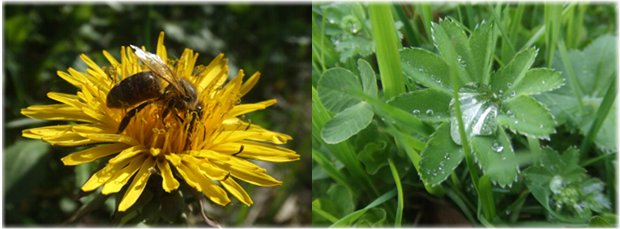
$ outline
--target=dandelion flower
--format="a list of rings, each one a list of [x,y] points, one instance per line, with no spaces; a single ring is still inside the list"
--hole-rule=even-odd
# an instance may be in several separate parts
[[[84,54],[80,56],[89,68],[84,73],[71,68],[66,72],[59,71],[58,75],[79,89],[76,94],[49,92],[48,97],[60,103],[48,105],[34,105],[20,111],[23,115],[38,119],[75,122],[72,124],[48,126],[23,130],[23,136],[44,141],[56,146],[70,147],[96,145],[78,152],[72,153],[62,158],[63,165],[72,166],[99,160],[107,160],[105,166],[90,177],[82,187],[82,191],[92,191],[101,187],[101,193],[106,195],[119,192],[125,185],[129,185],[118,206],[118,211],[125,211],[134,204],[143,191],[150,176],[157,175],[162,177],[162,188],[169,193],[179,188],[180,182],[184,182],[219,205],[227,205],[230,201],[229,193],[245,205],[252,205],[252,199],[236,181],[240,180],[257,186],[275,186],[282,183],[268,175],[266,170],[247,159],[275,162],[285,162],[299,160],[299,155],[292,150],[280,146],[293,138],[288,135],[271,131],[245,121],[240,116],[276,104],[275,99],[249,104],[240,103],[242,97],[249,92],[259,79],[260,73],[256,73],[244,81],[244,72],[240,69],[237,75],[227,82],[228,76],[227,61],[221,53],[206,66],[196,65],[198,54],[186,48],[178,60],[170,60],[163,42],[164,32],[158,38],[156,54],[176,76],[188,80],[196,90],[197,98],[202,104],[202,115],[198,116],[187,111],[174,115],[161,115],[166,104],[154,102],[147,105],[133,116],[122,132],[117,131],[121,121],[129,109],[109,108],[105,102],[110,90],[121,80],[140,72],[150,71],[131,48],[121,47],[120,62],[107,51],[102,52],[110,64],[106,67],[101,67]],[[161,89],[169,83],[161,80]]]

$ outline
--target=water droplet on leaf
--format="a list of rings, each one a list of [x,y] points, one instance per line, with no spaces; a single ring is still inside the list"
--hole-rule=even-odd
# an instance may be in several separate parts
[[[494,151],[498,153],[501,153],[503,151],[504,147],[503,145],[496,141],[496,143],[495,141],[492,145],[493,152]]]
[[[414,109],[412,112],[412,114],[417,116],[418,115],[420,114],[420,110],[418,109]]]
[[[427,115],[432,116],[434,112],[432,109],[427,109],[426,112]]]

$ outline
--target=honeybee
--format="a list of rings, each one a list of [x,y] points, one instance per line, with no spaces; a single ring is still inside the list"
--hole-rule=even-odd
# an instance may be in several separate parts
[[[196,89],[187,79],[177,76],[163,61],[160,57],[154,54],[143,50],[135,46],[130,45],[139,59],[149,70],[137,73],[122,80],[111,89],[107,95],[106,102],[107,106],[111,108],[120,108],[125,109],[135,107],[128,111],[121,121],[118,128],[117,133],[122,133],[133,117],[144,108],[151,104],[158,103],[162,104],[163,108],[161,114],[162,122],[168,115],[173,114],[180,123],[183,123],[183,118],[178,114],[192,114],[187,133],[191,133],[193,127],[194,121],[202,116],[202,104],[198,97]],[[169,84],[162,90],[161,80],[163,80]]]

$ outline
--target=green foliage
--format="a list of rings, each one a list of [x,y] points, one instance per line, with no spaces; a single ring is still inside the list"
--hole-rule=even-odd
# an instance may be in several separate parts
[[[396,33],[405,32],[406,38],[395,46],[410,44],[399,50],[398,55],[367,54],[335,53],[329,50],[330,45],[337,46],[343,41],[333,38],[345,34],[348,27],[313,26],[313,34],[332,34],[331,44],[316,46],[317,58],[313,58],[313,77],[317,77],[313,94],[313,117],[322,117],[313,121],[313,149],[320,156],[312,171],[329,175],[313,181],[313,187],[327,187],[346,184],[353,194],[356,207],[351,211],[326,213],[320,205],[312,205],[316,213],[323,211],[314,222],[318,225],[355,226],[443,225],[445,218],[461,219],[475,226],[552,226],[615,225],[615,216],[610,210],[616,207],[614,201],[616,170],[614,156],[616,143],[615,122],[615,68],[615,38],[604,34],[615,33],[615,24],[599,24],[609,18],[615,18],[614,6],[570,3],[562,5],[526,4],[392,4],[390,11],[405,28],[394,26]],[[329,25],[329,19],[370,16],[381,7],[361,4],[314,5],[313,16],[315,24]],[[436,216],[433,210],[437,199],[457,208],[460,215],[450,216],[444,207]],[[368,36],[369,42],[357,44],[394,45],[393,41],[380,36]],[[389,65],[390,72],[382,69],[399,56],[402,79],[392,73],[398,65]],[[388,81],[402,82],[406,91],[394,95]],[[312,188],[314,201],[324,201],[324,188]],[[553,192],[550,187],[555,176],[562,178],[562,185]],[[337,18],[325,13],[329,7],[340,8]],[[374,191],[358,190],[354,183],[363,183]],[[327,54],[334,54],[342,60],[328,63],[332,57]],[[352,158],[358,160],[363,168],[355,168]],[[583,51],[572,50],[588,44]],[[379,69],[376,79],[372,69]],[[561,156],[556,156],[558,151],[567,151]],[[355,57],[363,57],[356,62],[350,60]],[[597,148],[587,147],[593,141]],[[320,110],[321,103],[328,108]],[[378,201],[381,205],[369,207]]]

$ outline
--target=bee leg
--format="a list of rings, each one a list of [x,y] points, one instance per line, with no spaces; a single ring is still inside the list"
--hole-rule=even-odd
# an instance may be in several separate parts
[[[202,111],[200,110],[196,111],[191,113],[191,119],[189,125],[187,129],[187,139],[185,146],[186,150],[192,140],[190,136],[190,133],[192,133],[196,119],[196,118],[200,118],[202,114]]]
[[[128,112],[127,113],[123,118],[120,123],[118,128],[117,133],[121,133],[127,126],[132,118],[140,111],[153,102],[154,101],[147,101],[134,108]]]

